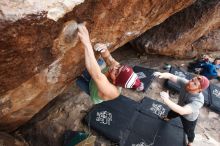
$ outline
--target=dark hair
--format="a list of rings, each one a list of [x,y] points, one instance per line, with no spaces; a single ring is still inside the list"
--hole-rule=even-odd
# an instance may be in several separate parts
[[[220,58],[215,58],[214,62],[218,60],[220,60]]]

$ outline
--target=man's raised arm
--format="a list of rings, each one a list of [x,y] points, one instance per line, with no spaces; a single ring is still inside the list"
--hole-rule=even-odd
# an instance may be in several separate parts
[[[94,46],[95,51],[98,51],[101,55],[102,57],[105,61],[108,67],[109,66],[119,65],[119,64],[111,55],[108,49],[107,50],[107,45],[106,44],[98,43]]]
[[[175,83],[177,83],[177,76],[174,75],[170,73],[164,72],[166,73],[156,72],[155,71],[154,76],[164,79],[168,79]]]

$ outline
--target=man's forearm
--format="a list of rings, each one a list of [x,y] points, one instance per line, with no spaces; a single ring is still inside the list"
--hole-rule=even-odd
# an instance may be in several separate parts
[[[85,57],[85,61],[86,67],[88,71],[92,77],[94,79],[98,79],[102,76],[101,69],[100,69],[95,57],[94,53],[89,36],[89,33],[86,27],[85,28],[85,24],[79,24],[78,27],[78,35],[84,47]]]
[[[109,56],[105,57],[102,58],[105,60],[105,61],[108,67],[109,66],[110,66],[114,64],[117,65],[115,64],[119,64],[111,55],[110,53]]]
[[[169,81],[170,79],[171,81],[176,83],[177,81],[178,76],[177,78],[177,76],[170,73],[166,73],[169,74],[168,77]]]
[[[101,53],[102,58],[104,59],[108,67],[109,66],[110,66],[114,64],[120,64],[113,58],[108,50],[104,51],[106,52]]]
[[[178,114],[182,115],[186,114],[185,108],[181,106],[180,106],[172,101],[168,98],[164,99],[164,101],[168,107],[177,113],[180,113]]]
[[[96,60],[93,49],[92,48],[91,44],[88,44],[84,46],[85,48],[85,61],[86,67],[91,76],[94,77],[100,74],[101,70]]]

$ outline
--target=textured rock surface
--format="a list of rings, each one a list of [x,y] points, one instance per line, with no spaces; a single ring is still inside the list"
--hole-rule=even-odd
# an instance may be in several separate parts
[[[204,51],[204,52],[207,51],[211,52],[216,51],[220,51],[220,28],[219,28],[215,30],[214,30],[208,34],[200,38],[200,39],[193,43],[193,48],[197,50]]]
[[[174,15],[168,19],[160,25],[156,26],[145,33],[138,38],[133,43],[136,48],[141,52],[145,52],[153,54],[158,54],[176,57],[179,58],[191,58],[198,54],[198,53],[202,51],[201,48],[195,48],[191,46],[194,42],[204,35],[208,33],[213,29],[219,28],[220,24],[220,0],[212,0],[206,1],[200,0],[195,3],[189,7]],[[212,46],[211,50],[216,50],[216,47]]]
[[[28,144],[23,142],[16,139],[12,136],[6,133],[0,132],[0,146],[28,146]]]
[[[32,14],[41,14],[43,11],[48,12],[47,15],[47,17],[53,20],[57,20],[65,15],[65,13],[66,13],[72,10],[75,6],[80,4],[81,3],[85,1],[83,0],[57,0],[49,1],[49,0],[41,2],[42,1],[34,0],[2,0],[0,3],[1,13],[0,14],[0,19],[2,20],[9,21],[13,21],[13,22],[25,17],[26,16]]]
[[[72,42],[66,41],[65,34],[72,30],[64,27],[71,24],[70,20],[86,21],[91,37],[92,43],[102,42],[110,44],[111,51],[124,44],[146,30],[162,22],[171,15],[188,6],[194,2],[194,0],[157,0],[151,1],[135,0],[102,0],[98,1],[90,0],[85,1],[75,0],[74,3],[66,4],[66,0],[61,1],[47,2],[41,7],[42,3],[35,0],[12,1],[4,0],[0,4],[0,12],[1,16],[0,23],[0,86],[0,130],[11,131],[28,120],[57,95],[63,91],[83,69],[83,50],[81,45],[77,43],[77,39]],[[80,5],[76,5],[82,2]],[[19,14],[17,17],[15,14]],[[69,8],[66,7],[68,4]]]

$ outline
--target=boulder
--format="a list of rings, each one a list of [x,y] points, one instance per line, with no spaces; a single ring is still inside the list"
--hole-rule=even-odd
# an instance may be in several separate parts
[[[217,29],[212,31],[206,35],[203,36],[192,44],[193,48],[195,48],[197,50],[205,52],[211,52],[209,53],[213,52],[212,53],[216,51],[220,51],[220,28]]]
[[[198,43],[192,44],[196,41],[203,36],[208,34],[211,31],[220,27],[220,0],[208,0],[210,1],[197,0],[194,4],[187,8],[177,13],[169,18],[161,24],[152,28],[133,41],[132,40],[132,45],[141,53],[157,54],[171,56],[177,58],[192,58],[196,56],[205,50],[205,46],[201,47],[203,48],[198,47]],[[211,49],[213,51],[217,49],[213,44],[212,47],[206,49]],[[214,35],[217,36],[216,40],[219,40],[219,35]],[[201,42],[202,40],[198,41]],[[214,39],[209,39],[212,40]]]
[[[0,132],[0,146],[27,146],[29,145],[25,142],[19,140],[15,138],[11,135],[7,134],[9,133]]]

